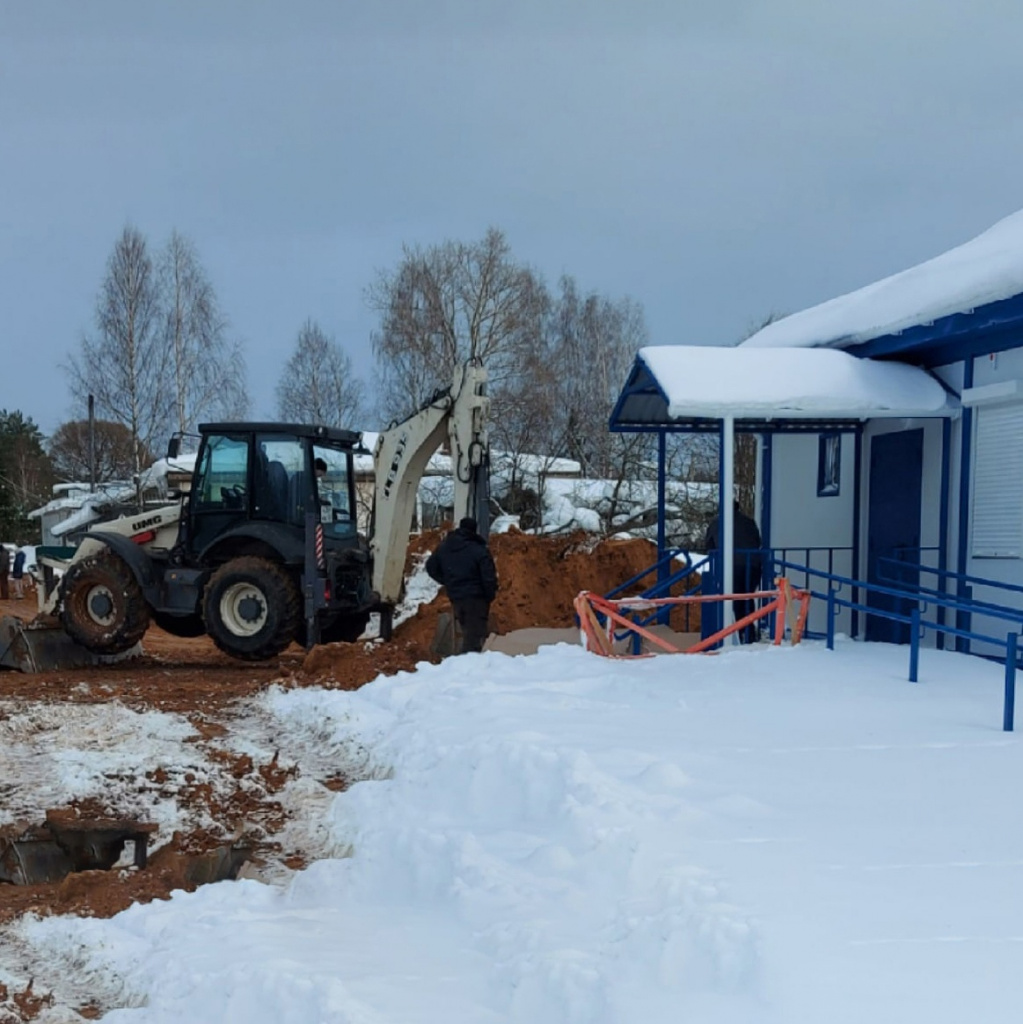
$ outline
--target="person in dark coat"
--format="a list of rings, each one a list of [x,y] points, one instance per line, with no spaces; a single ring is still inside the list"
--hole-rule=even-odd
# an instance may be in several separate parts
[[[760,550],[762,543],[760,532],[755,521],[744,513],[736,500],[733,510],[733,570],[732,593],[747,593],[755,591],[761,587],[763,566]],[[705,542],[706,551],[718,550],[720,543],[720,517],[715,516],[708,527]],[[753,599],[733,600],[733,606],[736,622],[750,613],[756,608]],[[751,643],[756,640],[757,632],[756,626],[752,624],[740,632],[740,642]]]
[[[9,599],[9,595],[8,578],[10,570],[10,554],[8,550],[4,545],[0,544],[0,599],[5,601]]]
[[[13,565],[11,574],[14,582],[14,596],[17,601],[23,599],[24,593],[23,587],[24,567],[26,559],[24,551],[19,549],[14,556]]]
[[[494,600],[498,587],[496,568],[486,542],[478,533],[476,519],[466,517],[461,520],[457,529],[450,532],[427,561],[425,567],[429,576],[444,587],[452,604],[456,619],[462,631],[462,653],[480,651],[489,632],[488,624],[490,604]]]

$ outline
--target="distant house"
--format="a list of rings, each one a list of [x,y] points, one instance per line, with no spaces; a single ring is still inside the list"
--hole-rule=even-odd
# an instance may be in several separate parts
[[[144,505],[158,505],[177,498],[168,497],[174,490],[186,490],[194,468],[195,455],[183,455],[172,461],[160,459],[140,475],[138,485],[127,481],[108,481],[98,485],[94,491],[86,483],[63,483],[53,486],[54,499],[29,513],[29,518],[40,520],[42,545],[75,545],[95,522],[106,521],[137,510],[140,494]]]
[[[617,430],[705,430],[730,438],[734,429],[754,432],[759,438],[759,513],[765,545],[778,560],[863,584],[843,592],[858,594],[865,611],[842,610],[840,627],[871,639],[904,642],[909,636],[908,612],[920,603],[900,597],[901,590],[933,595],[936,600],[923,607],[924,622],[960,628],[959,647],[998,652],[977,639],[978,633],[1000,639],[1019,625],[985,612],[984,603],[1023,610],[1023,210],[965,244],[908,270],[768,325],[734,350],[705,350],[659,347],[641,352],[620,395],[610,426]],[[953,642],[951,635],[925,629],[928,642]],[[961,610],[940,608],[946,599],[961,602]],[[685,384],[702,375],[698,389]]]
[[[577,480],[581,477],[581,465],[575,460],[522,453],[515,455],[491,450],[491,492],[499,501],[513,483],[539,491],[550,481]],[[419,486],[414,524],[415,529],[434,529],[452,520],[454,504],[451,455],[440,448],[430,458]],[[355,456],[355,473],[360,530],[368,531],[375,484],[374,462],[371,453]],[[362,444],[370,451],[374,448],[378,434],[365,431]]]
[[[53,498],[45,505],[30,512],[29,519],[39,519],[41,535],[40,543],[44,545],[56,545],[64,542],[53,532],[55,527],[64,522],[75,513],[79,511],[90,492],[89,484],[85,483],[70,482],[57,484],[53,488]]]

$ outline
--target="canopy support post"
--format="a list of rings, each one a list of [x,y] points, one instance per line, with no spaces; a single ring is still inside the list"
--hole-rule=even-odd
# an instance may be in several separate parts
[[[722,554],[722,592],[727,593],[732,591],[734,584],[734,566],[735,562],[734,543],[734,417],[729,415],[723,418],[721,437],[722,451],[721,465],[722,469],[719,500],[721,513],[719,521],[721,526],[719,541]],[[724,629],[734,623],[734,609],[732,601],[724,601],[722,611]],[[733,633],[730,638],[733,645],[737,640],[737,635]]]
[[[662,428],[658,433],[658,446],[657,537],[658,559],[659,566],[658,575],[658,584],[663,584],[671,574],[671,566],[663,562],[666,552],[666,431]],[[670,607],[663,607],[658,614],[658,622],[665,625],[669,625],[670,617]],[[660,596],[668,596],[662,592]]]

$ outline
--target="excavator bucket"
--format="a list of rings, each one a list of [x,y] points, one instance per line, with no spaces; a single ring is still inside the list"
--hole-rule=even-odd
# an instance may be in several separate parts
[[[53,617],[31,622],[26,622],[14,616],[0,617],[0,668],[12,669],[27,673],[42,672],[82,667],[99,664],[100,658],[71,639]]]

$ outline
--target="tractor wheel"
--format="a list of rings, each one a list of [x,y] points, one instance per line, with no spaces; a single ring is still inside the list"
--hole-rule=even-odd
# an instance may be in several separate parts
[[[207,631],[218,648],[233,657],[249,661],[265,660],[275,657],[293,641],[299,626],[301,613],[300,595],[294,582],[285,569],[268,559],[252,556],[237,558],[220,567],[211,577],[204,592],[203,615]]]
[[[61,615],[63,627],[71,638],[92,652],[103,655],[114,655],[128,650],[141,640],[150,624],[150,610],[141,588],[129,566],[117,554],[107,551],[85,559],[72,565],[65,574],[61,583],[63,597]]]

